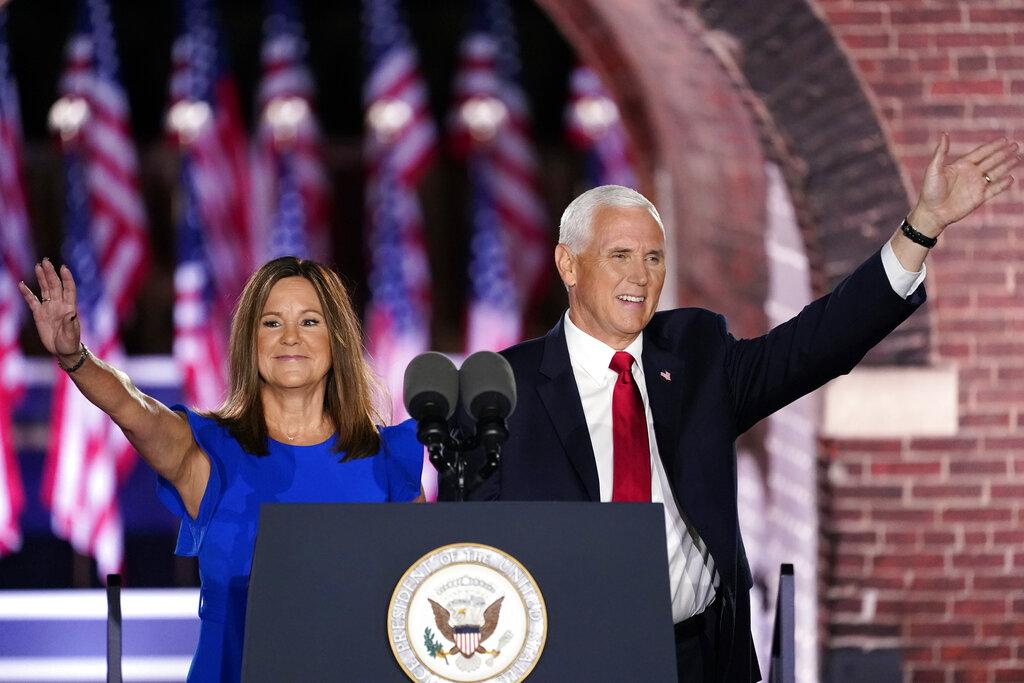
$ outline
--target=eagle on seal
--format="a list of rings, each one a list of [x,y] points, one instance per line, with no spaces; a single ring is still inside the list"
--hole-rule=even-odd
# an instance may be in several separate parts
[[[504,596],[496,600],[483,611],[483,624],[468,624],[460,623],[453,626],[450,622],[452,617],[451,612],[433,600],[428,598],[434,614],[436,625],[443,637],[454,644],[446,655],[462,654],[467,659],[478,653],[483,654],[499,655],[501,651],[491,651],[484,648],[481,643],[489,638],[496,629]]]

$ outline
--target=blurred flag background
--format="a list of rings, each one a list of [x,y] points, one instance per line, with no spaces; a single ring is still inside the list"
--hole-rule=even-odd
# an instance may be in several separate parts
[[[61,98],[51,111],[51,124],[60,139],[64,151],[66,219],[62,256],[78,277],[77,296],[84,341],[96,356],[119,366],[124,357],[119,334],[119,320],[126,315],[134,301],[148,262],[147,224],[141,196],[127,97],[121,85],[109,7],[105,0],[79,0],[78,21],[66,49],[67,64],[61,83]],[[74,387],[66,374],[57,370],[52,412],[52,427],[42,491],[45,503],[51,508],[53,532],[69,541],[78,553],[96,558],[100,577],[121,571],[123,559],[123,528],[117,490],[135,463],[134,454],[123,434]]]

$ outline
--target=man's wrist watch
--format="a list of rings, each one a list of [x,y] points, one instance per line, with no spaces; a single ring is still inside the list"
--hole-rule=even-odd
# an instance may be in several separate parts
[[[905,217],[899,228],[906,237],[915,243],[930,249],[934,247],[937,243],[937,237],[930,237],[920,232],[913,227]]]

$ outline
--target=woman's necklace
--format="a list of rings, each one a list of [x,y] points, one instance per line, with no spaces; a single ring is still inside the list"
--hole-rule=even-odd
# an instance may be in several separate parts
[[[279,426],[278,430],[289,442],[293,442],[302,434],[307,432],[307,429],[300,429],[292,433],[291,433]],[[326,423],[326,416],[322,416],[320,422],[313,428],[308,431],[308,433],[318,435],[322,434],[325,421]]]

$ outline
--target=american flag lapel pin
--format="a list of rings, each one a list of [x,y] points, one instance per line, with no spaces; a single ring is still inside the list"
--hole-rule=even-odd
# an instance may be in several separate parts
[[[660,375],[665,381],[671,381],[671,373],[668,371],[662,371],[661,370]]]

